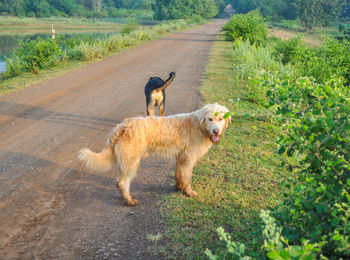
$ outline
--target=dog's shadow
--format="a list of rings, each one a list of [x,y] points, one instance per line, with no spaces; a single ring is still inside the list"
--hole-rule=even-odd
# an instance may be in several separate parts
[[[39,106],[34,106],[26,105],[12,102],[0,101],[0,116],[1,114],[17,118],[21,118],[48,122],[57,124],[61,124],[71,126],[102,131],[106,132],[111,129],[106,130],[106,128],[110,128],[115,126],[119,121],[114,120],[106,118],[97,117],[91,116],[85,116],[73,114],[58,112],[53,111],[45,109]],[[1,123],[1,116],[0,121]]]
[[[45,194],[49,195],[51,192],[59,195],[65,197],[65,194],[71,194],[71,196],[65,199],[75,201],[79,204],[83,201],[99,201],[115,207],[126,206],[120,195],[116,187],[116,172],[115,167],[108,173],[108,177],[104,176],[85,170],[83,166],[72,165],[72,167],[67,167],[48,160],[18,152],[13,152],[0,150],[0,180],[0,202],[11,196],[12,190],[19,190],[24,184],[28,189],[26,192],[31,194],[33,186],[38,194]],[[155,163],[145,162],[141,166],[136,179],[132,184],[131,189],[132,193],[139,198],[141,203],[144,200],[151,200],[155,197],[170,194],[176,190],[174,187],[169,185],[170,174],[166,174],[171,172],[166,162],[158,161]],[[60,172],[59,179],[53,177],[51,182],[50,172]],[[46,179],[38,184],[34,181],[42,178],[39,176],[46,176],[41,179]]]

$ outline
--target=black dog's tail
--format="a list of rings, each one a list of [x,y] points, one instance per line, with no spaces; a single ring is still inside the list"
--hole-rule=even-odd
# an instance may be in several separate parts
[[[171,84],[174,79],[176,75],[176,74],[175,72],[171,72],[169,75],[169,77],[165,82],[162,87],[157,90],[163,90]]]

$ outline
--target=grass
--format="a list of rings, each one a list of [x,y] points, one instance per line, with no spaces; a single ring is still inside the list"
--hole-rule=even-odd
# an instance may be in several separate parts
[[[123,25],[120,23],[113,22],[113,20],[108,21],[101,19],[73,18],[54,17],[48,18],[25,18],[4,16],[0,16],[0,34],[21,34],[46,33],[51,33],[51,25],[54,24],[56,30],[56,34],[62,33],[73,32],[115,32],[120,31],[120,29]],[[128,23],[125,20],[124,23]]]
[[[163,207],[163,215],[167,225],[166,237],[171,241],[167,247],[161,250],[171,258],[203,258],[205,249],[214,249],[217,242],[216,228],[221,226],[231,233],[233,241],[238,240],[245,243],[250,251],[255,251],[259,244],[259,219],[258,215],[261,209],[275,205],[281,193],[281,188],[280,184],[286,172],[281,166],[279,157],[275,154],[277,149],[275,140],[279,130],[271,122],[258,120],[257,114],[266,113],[264,106],[248,101],[249,90],[245,81],[236,79],[233,69],[232,42],[223,41],[224,35],[220,34],[211,51],[209,63],[205,73],[206,79],[200,89],[206,103],[217,102],[226,106],[235,113],[231,124],[221,141],[219,145],[213,147],[206,156],[202,158],[194,170],[193,179],[193,189],[198,192],[197,198],[189,198],[180,193],[175,193],[166,197]]]

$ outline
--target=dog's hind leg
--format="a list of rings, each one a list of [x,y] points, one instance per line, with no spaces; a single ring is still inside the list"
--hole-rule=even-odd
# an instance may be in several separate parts
[[[127,165],[129,166],[127,168],[119,166],[119,177],[117,181],[117,187],[123,199],[128,206],[135,206],[139,204],[139,201],[135,199],[131,193],[130,192],[130,185],[132,181],[136,176],[139,162],[135,162],[131,165]]]
[[[163,95],[162,99],[159,104],[160,116],[164,116],[165,103],[166,95],[164,90],[163,89],[162,94]]]
[[[154,110],[155,107],[154,102],[150,102],[150,104],[148,104],[147,109],[147,116],[154,116],[155,112],[155,108]]]
[[[192,190],[191,186],[192,182],[192,172],[194,165],[196,161],[196,157],[192,155],[192,156],[185,153],[181,153],[177,158],[176,165],[176,174],[175,172],[176,187],[180,190],[184,191],[188,196],[193,197],[197,195],[197,193],[196,192]]]
[[[164,116],[164,104],[162,103],[160,103],[159,108],[160,112],[160,116]]]

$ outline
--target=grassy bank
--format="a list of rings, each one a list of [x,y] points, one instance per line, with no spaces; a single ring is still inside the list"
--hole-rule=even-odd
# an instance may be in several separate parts
[[[82,66],[89,62],[104,58],[130,48],[136,47],[158,38],[163,37],[175,31],[186,29],[197,25],[203,23],[203,21],[179,20],[162,23],[152,27],[133,26],[127,25],[123,34],[117,34],[109,36],[104,39],[98,39],[92,42],[81,42],[73,45],[69,50],[62,50],[59,43],[53,46],[50,45],[50,39],[46,42],[40,41],[41,46],[49,45],[56,51],[50,52],[55,55],[51,58],[43,55],[44,51],[38,48],[39,44],[26,44],[23,48],[31,48],[30,51],[23,50],[24,55],[18,56],[8,68],[7,78],[0,81],[0,95],[5,94],[38,82],[44,79],[56,76],[60,74]],[[38,56],[26,56],[32,53]],[[26,63],[21,62],[26,59]],[[63,54],[58,54],[60,52]]]
[[[232,42],[223,41],[224,37],[221,33],[213,45],[208,66],[205,73],[206,79],[200,89],[206,103],[217,102],[226,106],[235,113],[232,122],[219,145],[213,147],[194,169],[193,188],[199,195],[195,198],[189,198],[180,193],[174,193],[167,197],[164,206],[164,217],[168,227],[166,235],[171,241],[168,247],[159,249],[165,252],[172,252],[174,257],[186,258],[203,257],[206,248],[212,248],[216,246],[216,228],[222,226],[233,235],[232,240],[244,241],[251,252],[261,245],[258,242],[260,234],[254,232],[259,225],[259,210],[275,205],[280,195],[280,182],[287,171],[281,168],[279,158],[275,156],[276,147],[275,140],[279,130],[268,121],[268,113],[263,106],[255,103],[250,97],[250,91],[245,81],[237,79],[232,64]]]

